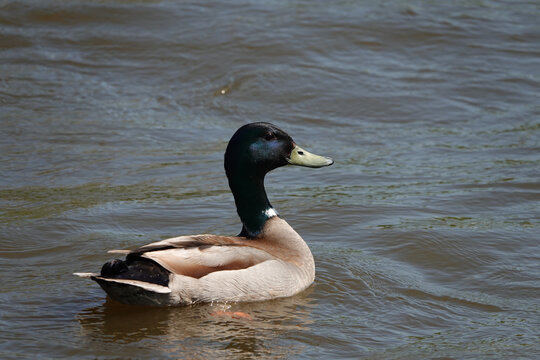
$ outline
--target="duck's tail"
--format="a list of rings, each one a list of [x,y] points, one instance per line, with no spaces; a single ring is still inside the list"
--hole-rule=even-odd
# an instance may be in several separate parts
[[[114,260],[105,264],[100,273],[74,273],[74,275],[96,281],[111,298],[117,301],[128,304],[155,305],[167,305],[170,301],[169,297],[171,290],[168,286],[168,279],[164,279],[166,275],[163,269],[158,269],[162,274],[149,274],[140,270],[143,265],[146,269],[149,266],[160,267],[156,264],[149,264],[147,260],[140,262],[129,261],[129,267],[123,260]]]
[[[129,279],[123,279],[109,278],[103,277],[96,273],[72,273],[79,277],[91,279],[99,283],[105,282],[133,286],[138,287],[145,290],[150,291],[157,293],[166,294],[172,292],[168,287],[160,285],[137,280]]]

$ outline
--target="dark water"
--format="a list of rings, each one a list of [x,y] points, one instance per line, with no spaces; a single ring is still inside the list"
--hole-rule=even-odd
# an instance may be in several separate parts
[[[337,358],[410,359],[428,358],[531,359],[540,357],[540,4],[536,1],[232,1],[210,2],[162,1],[35,1],[0,1],[0,273],[0,358],[150,358],[191,359],[283,358],[290,359]],[[271,202],[308,242],[316,258],[317,278],[310,290],[288,299],[249,304],[219,304],[167,309],[124,306],[108,301],[97,285],[70,275],[74,271],[95,271],[110,257],[106,249],[133,247],[171,236],[196,233],[236,234],[240,228],[221,164],[227,140],[240,125],[253,121],[269,121],[283,128],[308,150],[334,157],[336,165],[323,169],[283,168],[266,178]],[[253,320],[214,316],[224,310],[248,312]]]

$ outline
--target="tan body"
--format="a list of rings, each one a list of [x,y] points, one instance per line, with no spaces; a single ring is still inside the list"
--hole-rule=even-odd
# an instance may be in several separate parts
[[[127,303],[155,305],[171,305],[190,304],[200,302],[257,301],[294,295],[310,286],[314,280],[315,270],[313,257],[306,243],[290,225],[278,216],[274,216],[267,221],[260,236],[254,239],[212,235],[203,235],[183,236],[155,242],[132,251],[112,250],[113,253],[135,254],[152,260],[170,272],[168,287],[134,280],[102,278],[99,274],[87,273],[78,273],[79,276],[92,278],[98,282],[111,298]]]

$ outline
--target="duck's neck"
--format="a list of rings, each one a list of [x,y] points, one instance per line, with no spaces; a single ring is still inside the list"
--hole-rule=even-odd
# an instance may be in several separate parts
[[[264,186],[264,175],[254,174],[248,175],[244,173],[247,176],[234,176],[229,178],[229,184],[234,197],[238,214],[243,224],[243,228],[239,236],[244,236],[250,238],[254,238],[260,235],[267,220],[278,215],[276,211],[272,206],[268,200]]]

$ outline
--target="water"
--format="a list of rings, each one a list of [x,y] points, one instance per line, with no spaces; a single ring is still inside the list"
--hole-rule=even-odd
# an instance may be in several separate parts
[[[540,7],[536,1],[465,1],[461,2],[405,1],[247,1],[199,2],[106,0],[98,1],[1,1],[0,6],[0,227],[1,286],[0,303],[0,358],[171,358],[285,358],[290,359],[343,358],[404,359],[435,358],[530,359],[540,357],[540,96]],[[199,233],[237,234],[240,228],[222,167],[225,144],[238,127],[250,121],[268,121],[282,127],[305,149],[335,158],[335,166],[322,169],[282,168],[267,176],[267,189],[272,203],[309,244],[317,262],[317,280],[309,290],[292,298],[251,304],[214,304],[167,309],[125,306],[108,301],[97,285],[70,275],[76,271],[94,271],[112,257],[105,250],[132,247],[171,236]],[[242,311],[253,317],[236,319],[215,315],[221,311]]]

